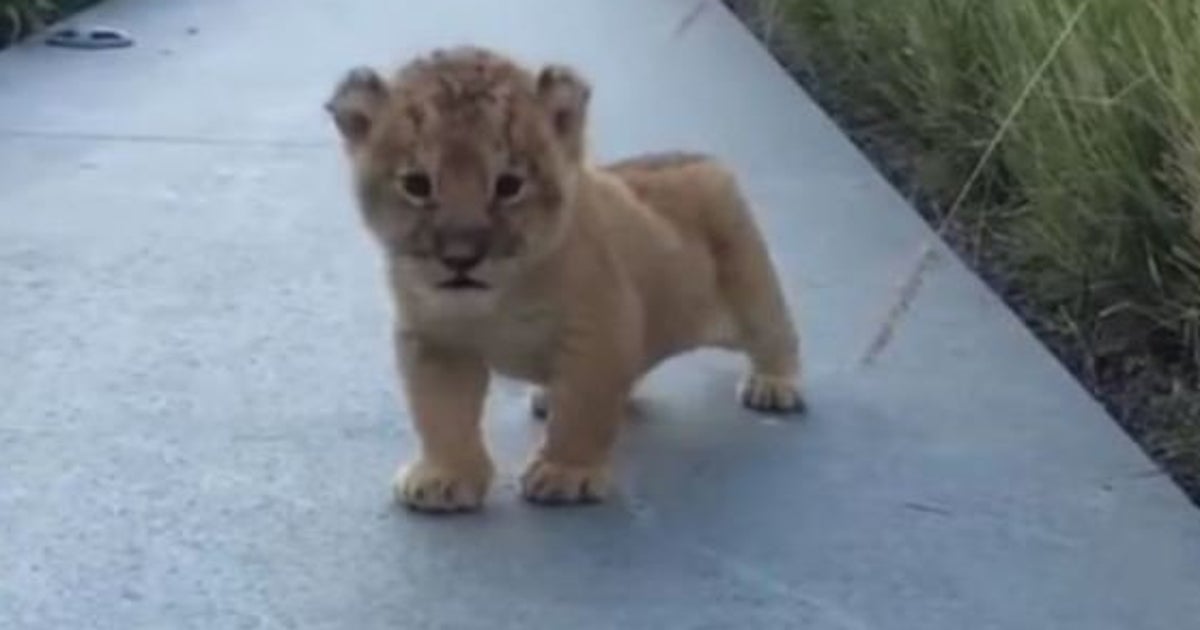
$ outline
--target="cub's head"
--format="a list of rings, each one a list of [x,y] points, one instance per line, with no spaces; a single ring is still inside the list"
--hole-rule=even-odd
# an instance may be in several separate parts
[[[341,81],[326,106],[336,124],[353,167],[358,198],[366,222],[406,282],[439,292],[478,293],[501,288],[525,267],[560,244],[583,159],[584,126],[589,89],[586,83],[565,67],[550,66],[533,73],[492,52],[472,47],[438,51],[410,62],[388,80],[367,68],[352,69]]]

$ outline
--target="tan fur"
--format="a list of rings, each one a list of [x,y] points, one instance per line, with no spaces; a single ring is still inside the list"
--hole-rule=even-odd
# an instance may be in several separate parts
[[[543,385],[548,416],[545,438],[522,477],[522,495],[538,503],[576,503],[603,499],[610,489],[610,455],[631,389],[642,375],[666,359],[700,347],[716,346],[745,352],[752,367],[740,393],[745,405],[768,412],[800,410],[798,339],[762,240],[732,175],[709,156],[677,154],[644,156],[601,167],[587,162],[584,130],[589,88],[572,70],[554,65],[532,74],[494,52],[467,48],[438,52],[410,63],[388,82],[364,68],[346,75],[328,106],[344,138],[366,224],[387,253],[398,312],[397,351],[414,419],[422,441],[422,458],[397,477],[398,499],[417,510],[462,511],[482,505],[493,471],[478,425],[491,371]],[[467,275],[479,288],[445,288],[455,257],[473,256]],[[505,197],[498,179],[514,172],[524,184],[519,195]],[[436,190],[426,199],[424,183],[410,179],[427,175]]]

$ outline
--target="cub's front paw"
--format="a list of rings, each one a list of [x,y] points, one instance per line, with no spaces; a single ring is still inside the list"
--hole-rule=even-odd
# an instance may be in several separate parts
[[[527,468],[521,479],[522,494],[525,499],[533,503],[545,505],[564,505],[600,502],[607,497],[610,487],[610,473],[607,466],[573,466],[555,463],[538,457]]]
[[[443,513],[474,511],[481,507],[492,475],[491,464],[486,462],[468,466],[449,466],[421,460],[406,469],[398,472],[394,481],[394,490],[397,501],[409,508],[420,512]]]
[[[755,411],[771,413],[801,413],[805,411],[806,405],[800,390],[792,378],[788,377],[771,376],[762,374],[752,374],[742,383],[739,393],[739,398],[744,406]]]

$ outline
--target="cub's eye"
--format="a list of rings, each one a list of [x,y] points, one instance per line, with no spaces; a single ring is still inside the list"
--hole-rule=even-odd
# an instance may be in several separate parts
[[[510,201],[517,197],[523,189],[524,185],[524,181],[521,177],[511,174],[502,174],[497,179],[494,186],[494,194],[496,199],[502,201]]]
[[[433,190],[433,185],[429,176],[423,173],[417,172],[403,174],[400,179],[400,183],[403,190],[406,194],[415,199],[423,201],[428,200],[432,194]]]

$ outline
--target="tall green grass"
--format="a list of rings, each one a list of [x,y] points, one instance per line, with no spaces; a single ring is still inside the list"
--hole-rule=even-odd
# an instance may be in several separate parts
[[[51,0],[0,0],[0,44],[18,39],[40,25],[45,15],[54,9],[55,3]]]
[[[1194,370],[1200,366],[1200,1],[1180,0],[759,0],[760,9],[775,12],[776,25],[799,33],[803,56],[834,89],[892,127],[887,133],[912,143],[918,178],[935,199],[951,200],[1074,12],[1086,1],[1082,17],[1032,92],[957,218],[959,239],[997,258],[1057,334],[1074,342],[1090,357],[1141,352]]]
[[[0,47],[17,40],[44,26],[47,22],[95,3],[99,0],[0,0]]]

